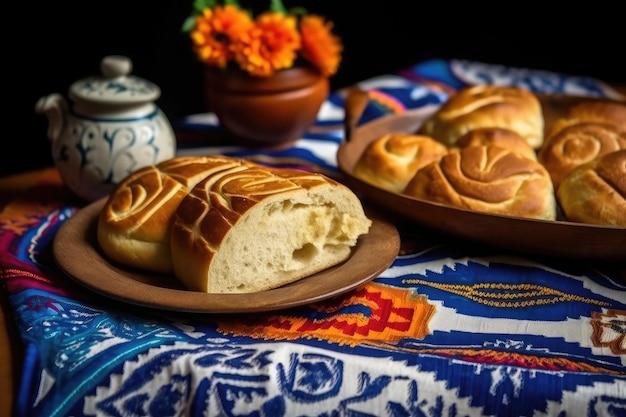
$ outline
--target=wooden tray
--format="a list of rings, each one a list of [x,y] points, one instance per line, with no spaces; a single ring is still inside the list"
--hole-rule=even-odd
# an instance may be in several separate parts
[[[524,253],[575,259],[593,259],[605,261],[626,262],[626,228],[575,223],[561,220],[551,221],[489,214],[452,207],[386,191],[361,180],[352,174],[354,166],[367,145],[381,135],[390,132],[415,132],[426,118],[436,111],[437,106],[429,106],[398,115],[383,116],[358,127],[357,121],[365,106],[366,99],[362,91],[350,90],[346,98],[345,140],[340,144],[337,155],[338,167],[346,177],[346,182],[369,204],[373,204],[394,215],[400,215],[403,220],[452,236]],[[572,103],[591,99],[576,97],[545,96],[541,98],[547,125]]]
[[[400,248],[400,239],[397,229],[390,223],[368,213],[373,222],[369,233],[360,237],[349,259],[343,263],[280,288],[250,294],[212,294],[188,290],[173,276],[150,273],[126,268],[107,259],[100,249],[96,235],[98,215],[105,202],[101,199],[83,208],[61,226],[53,242],[53,254],[60,269],[70,277],[87,288],[103,295],[132,304],[166,310],[200,313],[241,313],[278,310],[312,303],[340,295],[360,287],[386,270],[395,260]]]

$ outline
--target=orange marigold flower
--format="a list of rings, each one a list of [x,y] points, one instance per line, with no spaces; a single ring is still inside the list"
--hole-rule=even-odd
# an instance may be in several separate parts
[[[291,67],[296,59],[297,52],[301,45],[301,39],[297,29],[297,21],[295,17],[275,12],[265,12],[257,17],[254,27],[245,34],[235,46],[235,58],[241,67],[252,75],[261,76],[268,76],[278,70]]]
[[[321,73],[327,76],[334,75],[338,69],[343,48],[340,38],[332,34],[332,23],[325,21],[322,17],[314,15],[303,16],[300,26],[302,41],[302,56],[318,68]]]
[[[232,5],[227,5],[223,6],[217,6],[213,9],[205,8],[202,13],[196,17],[196,25],[189,35],[193,43],[193,48],[199,59],[207,64],[216,66],[223,68],[227,65],[228,61],[234,57],[233,42],[253,26],[253,21],[249,14]]]

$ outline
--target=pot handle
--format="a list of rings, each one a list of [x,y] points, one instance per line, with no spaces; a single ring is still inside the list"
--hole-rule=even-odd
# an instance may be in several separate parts
[[[344,111],[345,115],[344,122],[344,137],[346,141],[351,141],[354,131],[357,127],[359,121],[369,102],[369,97],[367,92],[357,87],[351,87],[346,91],[346,95],[344,103]]]

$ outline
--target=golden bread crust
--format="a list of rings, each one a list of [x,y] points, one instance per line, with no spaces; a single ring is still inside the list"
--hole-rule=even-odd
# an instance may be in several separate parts
[[[626,149],[624,149],[603,155],[591,161],[576,168],[565,177],[557,191],[557,199],[567,219],[571,221],[584,223],[626,227]]]
[[[461,136],[472,130],[484,127],[495,127],[506,128],[514,131],[524,138],[535,149],[540,148],[543,142],[544,132],[544,121],[539,99],[531,92],[523,88],[492,85],[476,85],[460,90],[449,98],[420,128],[419,133],[433,137],[449,146],[453,146]]]
[[[514,151],[532,160],[537,160],[537,156],[536,152],[523,137],[514,131],[504,128],[488,127],[471,130],[457,140],[455,147],[460,148],[465,148],[470,146],[491,145],[496,146]]]
[[[99,216],[97,232],[98,241],[105,254],[116,261],[127,265],[160,273],[167,273],[173,271],[169,247],[169,236],[172,216],[180,203],[194,185],[213,172],[225,169],[230,165],[241,165],[244,161],[218,156],[209,157],[179,157],[164,161],[154,166],[147,166],[131,174],[119,183],[107,199]]]
[[[438,162],[432,163],[419,170],[404,190],[404,194],[417,198],[465,209],[469,209],[487,213],[541,219],[554,220],[556,216],[556,204],[553,187],[549,175],[543,166],[536,161],[524,157],[515,152],[500,147],[483,145],[469,147],[446,155]]]
[[[578,119],[559,119],[553,125],[551,131],[538,155],[538,159],[546,168],[550,174],[556,190],[565,176],[578,166],[585,164],[600,156],[622,149],[626,149],[626,132],[621,132],[615,124],[607,123],[601,123],[597,121],[585,121]]]
[[[377,138],[366,147],[356,164],[353,171],[355,176],[369,183],[392,192],[401,192],[418,169],[431,162],[436,161],[448,153],[448,147],[428,136],[408,133],[390,133]]]
[[[618,132],[626,132],[626,104],[609,101],[591,101],[577,104],[570,107],[565,118],[590,122],[613,125]]]

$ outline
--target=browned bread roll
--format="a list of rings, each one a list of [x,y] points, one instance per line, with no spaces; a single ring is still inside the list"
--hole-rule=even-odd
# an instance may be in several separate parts
[[[563,180],[557,191],[557,199],[567,219],[574,222],[626,227],[626,149],[603,155],[571,171]]]
[[[154,166],[147,166],[131,174],[119,183],[109,196],[100,213],[97,230],[97,236],[100,247],[107,256],[116,261],[129,266],[161,273],[173,272],[170,250],[170,225],[173,214],[182,200],[193,186],[213,172],[240,166],[246,164],[241,160],[219,156],[201,157],[179,157],[164,161]]]
[[[495,127],[506,128],[514,131],[524,138],[534,149],[538,149],[542,145],[544,136],[544,120],[540,100],[531,92],[523,88],[492,85],[477,85],[462,89],[452,96],[429,118],[425,122],[418,132],[430,136],[449,146],[455,145],[459,137],[472,130],[484,127]]]
[[[607,123],[581,121],[577,119],[559,119],[554,123],[538,156],[538,160],[546,167],[552,179],[554,186],[557,190],[564,177],[570,172],[577,167],[591,161],[597,157],[622,149],[626,149],[626,133],[619,131],[615,124]]]
[[[258,166],[236,166],[211,175],[196,185],[179,205],[172,224],[171,249],[175,275],[189,289],[212,293],[248,293],[266,290],[284,285],[343,262],[348,258],[359,236],[368,232],[371,222],[366,216],[359,200],[349,188],[322,175],[298,170],[274,169]]]
[[[382,136],[371,142],[365,149],[354,167],[353,174],[357,177],[371,184],[389,191],[400,193],[419,168],[431,162],[439,160],[443,156],[448,153],[448,147],[428,136],[405,133],[390,133]]]
[[[469,131],[458,139],[455,146],[459,148],[465,148],[470,146],[491,145],[496,146],[514,151],[532,160],[537,160],[537,156],[536,152],[522,136],[515,132],[509,129],[495,128],[480,128]]]
[[[419,170],[404,190],[404,194],[424,200],[487,213],[539,219],[554,220],[556,216],[556,201],[552,184],[548,173],[542,165],[515,152],[495,146],[472,146],[446,155],[438,162],[431,163]]]
[[[570,107],[565,118],[575,120],[605,124],[609,124],[615,126],[616,130],[620,132],[626,132],[626,104],[609,101],[587,101],[576,104]]]

